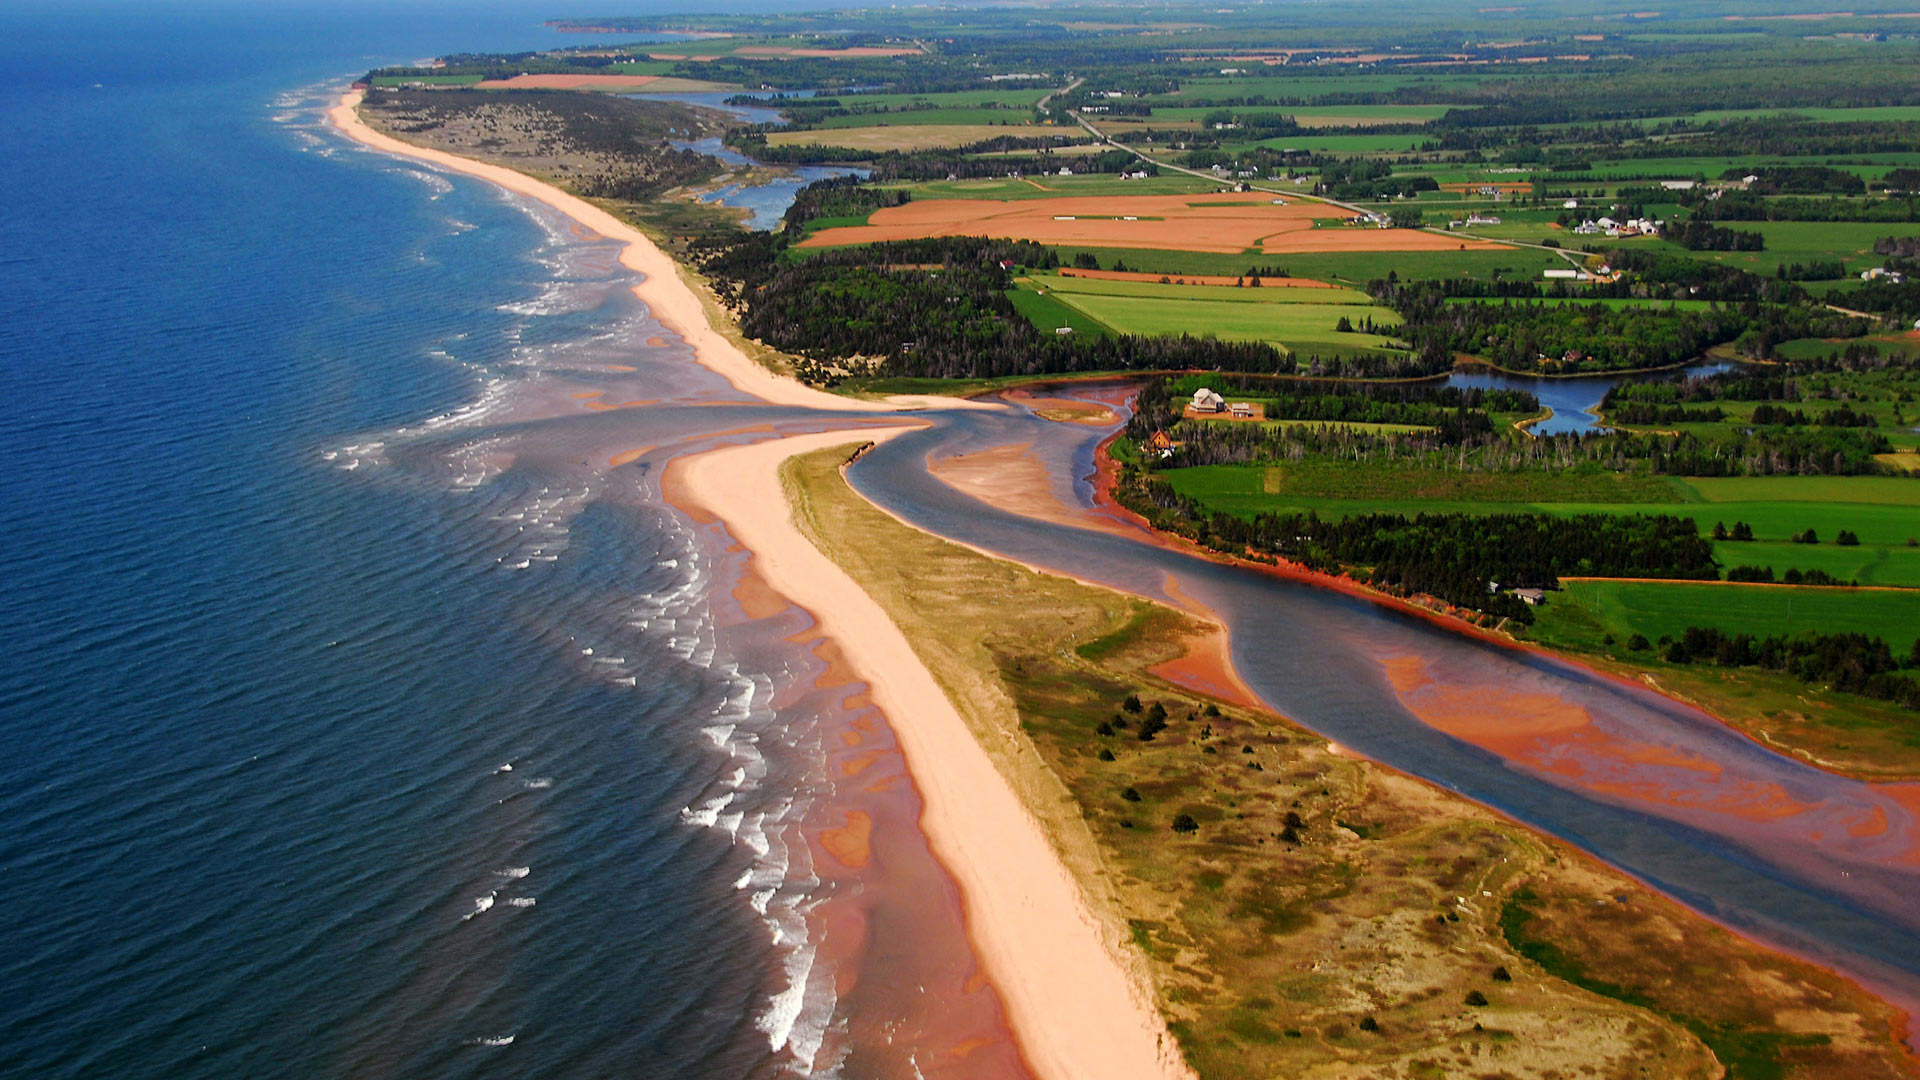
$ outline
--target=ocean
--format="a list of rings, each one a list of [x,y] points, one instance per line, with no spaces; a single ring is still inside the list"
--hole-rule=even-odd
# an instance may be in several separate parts
[[[886,725],[802,612],[767,594],[725,529],[665,503],[660,473],[676,454],[842,421],[744,401],[646,313],[612,245],[524,199],[352,146],[325,128],[320,111],[366,68],[455,50],[524,50],[567,40],[541,27],[549,7],[424,2],[411,6],[10,6],[0,13],[0,51],[14,82],[0,104],[0,303],[5,514],[1,514],[0,865],[12,887],[0,964],[1,1076],[68,1078],[385,1077],[1021,1077],[1027,1072],[965,938],[958,895],[916,826],[920,804]],[[873,498],[934,531],[1153,595],[1171,572],[1229,623],[1247,682],[1306,727],[1551,831],[1744,931],[1832,963],[1909,1003],[1920,999],[1910,860],[1916,819],[1886,797],[1751,746],[1695,711],[1554,662],[1516,656],[1349,598],[983,507],[928,477],[925,455],[1033,441],[1054,468],[1062,501],[1085,505],[1095,429],[1011,413],[951,413],[865,457],[850,475]],[[1586,708],[1607,740],[1552,762],[1493,754],[1425,722],[1454,694],[1518,690]],[[1436,701],[1398,694],[1382,664],[1422,658]],[[1709,781],[1663,766],[1649,747],[1722,763]],[[1745,813],[1776,788],[1805,806],[1790,816]],[[1888,824],[1834,843],[1834,826],[1878,810]]]
[[[495,190],[359,150],[323,128],[319,109],[366,68],[460,49],[519,50],[567,40],[541,26],[550,4],[343,5],[10,5],[0,13],[0,50],[13,85],[0,105],[7,157],[0,179],[0,362],[6,371],[0,670],[0,867],[13,885],[0,966],[1,1075],[39,1078],[908,1075],[916,1024],[981,1039],[988,1072],[1021,1073],[990,990],[957,990],[972,972],[952,890],[912,828],[915,794],[897,774],[872,843],[889,861],[860,875],[815,866],[802,833],[836,799],[822,740],[862,717],[817,682],[828,665],[788,637],[808,627],[802,612],[744,615],[730,593],[740,568],[722,537],[661,505],[645,462],[611,485],[540,442],[559,379],[640,366],[650,398],[736,396],[659,337],[608,246]],[[872,995],[909,976],[920,997],[851,1015],[853,955],[904,933],[928,934],[933,947],[861,967]],[[860,1025],[903,1030],[897,1054]]]

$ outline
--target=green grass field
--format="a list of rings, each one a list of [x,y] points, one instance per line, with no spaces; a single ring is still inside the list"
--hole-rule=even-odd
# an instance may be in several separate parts
[[[1053,175],[1037,176],[1031,181],[1007,178],[950,181],[944,180],[875,185],[880,188],[909,190],[916,199],[989,199],[1003,201],[1062,197],[1068,196],[1206,194],[1221,191],[1221,184],[1181,174],[1169,174],[1137,180],[1123,180],[1113,174],[1090,174],[1062,177]],[[1071,167],[1071,159],[1061,162]]]
[[[1881,264],[1885,257],[1872,252],[1875,240],[1891,235],[1906,236],[1920,234],[1920,226],[1911,224],[1838,222],[1728,222],[1729,228],[1760,233],[1765,239],[1765,250],[1758,252],[1692,252],[1666,240],[1635,242],[1662,247],[1674,253],[1712,260],[1763,274],[1770,274],[1780,265],[1817,259],[1843,259],[1849,274]]]
[[[1335,331],[1338,319],[1368,313],[1378,322],[1397,322],[1397,317],[1388,308],[1368,309],[1349,304],[1266,303],[1095,293],[1071,293],[1062,291],[1049,294],[1118,332],[1143,335],[1183,334],[1217,337],[1226,340],[1266,341],[1302,355],[1346,355],[1354,352],[1390,348],[1394,343],[1390,337]]]
[[[1064,264],[1083,251],[1096,256],[1102,268],[1113,269],[1116,260],[1124,260],[1128,269],[1159,274],[1241,275],[1251,266],[1271,266],[1286,269],[1291,276],[1360,286],[1393,272],[1403,279],[1470,278],[1480,280],[1523,278],[1538,278],[1542,269],[1567,265],[1561,258],[1548,252],[1521,248],[1503,250],[1461,251],[1252,254],[1231,254],[1097,247],[1064,246],[1057,248]]]
[[[1391,124],[1424,124],[1439,118],[1455,107],[1448,105],[1326,105],[1322,106],[1258,106],[1228,110],[1244,116],[1290,115],[1303,127],[1348,127]],[[1151,118],[1153,126],[1172,126],[1176,124],[1197,124],[1216,109],[1209,107],[1156,107]],[[1235,132],[1228,128],[1219,133],[1230,138]]]
[[[1079,309],[1062,302],[1052,295],[1025,288],[1016,288],[1008,293],[1009,300],[1021,315],[1043,330],[1055,330],[1060,327],[1069,327],[1079,336],[1107,336],[1113,331],[1108,326]]]
[[[1920,587],[1920,544],[1909,546],[1908,539],[1920,540],[1920,478],[1865,477],[1672,478],[1596,472],[1459,473],[1448,470],[1395,468],[1317,461],[1282,466],[1224,465],[1165,470],[1161,474],[1179,491],[1218,510],[1245,517],[1264,511],[1313,511],[1330,518],[1362,513],[1452,512],[1478,514],[1509,512],[1580,513],[1660,513],[1691,518],[1704,536],[1720,523],[1746,522],[1755,532],[1755,542],[1717,542],[1714,553],[1724,569],[1739,565],[1771,566],[1778,577],[1790,569],[1819,570],[1866,585]],[[1817,545],[1793,543],[1788,538],[1811,527],[1821,539]],[[1842,547],[1833,541],[1842,528],[1858,534],[1861,544]]]
[[[1397,74],[1362,72],[1329,72],[1325,74],[1303,75],[1278,75],[1208,76],[1182,80],[1178,91],[1149,99],[1157,109],[1161,103],[1173,103],[1189,99],[1217,100],[1223,98],[1261,96],[1310,100],[1332,94],[1383,92],[1412,88],[1441,90],[1473,87],[1484,81],[1484,77],[1476,75]]]
[[[1154,299],[1181,299],[1260,304],[1373,305],[1374,301],[1364,291],[1342,288],[1309,288],[1279,287],[1242,288],[1230,286],[1161,284],[1152,282],[1123,281],[1044,275],[1029,279],[1035,286],[1059,293],[1142,297]],[[1379,314],[1389,318],[1395,318],[1388,309],[1382,308]]]
[[[1685,179],[1700,176],[1716,179],[1731,169],[1752,169],[1762,167],[1784,167],[1828,164],[1827,158],[1752,155],[1741,157],[1684,157],[1612,160],[1594,160],[1592,168],[1578,175],[1550,177],[1554,185],[1581,184],[1585,179],[1622,180]],[[1850,156],[1836,166],[1871,180],[1883,175],[1891,168],[1920,165],[1920,153],[1888,153]]]
[[[882,113],[863,113],[841,116],[822,117],[815,125],[820,129],[844,129],[882,126],[968,125],[1027,125],[1031,118],[1030,110],[981,107],[945,107],[934,109],[921,109]],[[1077,137],[1083,134],[1077,126],[1020,126],[1017,133],[1022,137],[1031,138],[1052,134]]]
[[[850,93],[836,92],[832,96],[848,109],[900,109],[910,106],[929,104],[938,109],[961,109],[991,107],[1016,110],[1030,110],[1050,90],[1029,88],[968,90],[922,94],[904,93]]]
[[[1679,637],[1689,626],[1711,626],[1727,632],[1765,636],[1811,631],[1823,633],[1858,633],[1885,638],[1897,652],[1904,652],[1920,632],[1920,591],[1883,591],[1822,588],[1603,581],[1570,581],[1539,608],[1529,638],[1554,646],[1627,655],[1624,645],[1635,632],[1656,643],[1663,636]],[[1611,647],[1604,640],[1610,633],[1616,641]]]

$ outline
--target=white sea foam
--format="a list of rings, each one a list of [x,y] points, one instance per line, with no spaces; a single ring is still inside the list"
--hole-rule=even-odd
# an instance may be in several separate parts
[[[514,769],[511,763],[503,763],[493,771],[495,775],[505,772],[510,772]]]
[[[521,879],[527,877],[530,872],[530,867],[523,866],[500,870],[495,872],[500,876],[512,879]]]
[[[517,897],[509,900],[508,902],[510,906],[518,908],[525,908],[535,906],[536,902],[536,898],[532,897]]]
[[[491,909],[495,902],[495,893],[490,892],[484,896],[475,898],[473,910],[463,916],[462,921],[468,921]]]
[[[541,790],[551,788],[553,781],[549,778],[536,778],[525,782],[524,786],[526,790]]]
[[[485,1037],[473,1040],[472,1045],[487,1047],[503,1047],[511,1045],[517,1036],[510,1034],[505,1036]]]

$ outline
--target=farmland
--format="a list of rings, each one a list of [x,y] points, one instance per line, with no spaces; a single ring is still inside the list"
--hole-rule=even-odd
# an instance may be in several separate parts
[[[1808,631],[1830,634],[1896,635],[1895,646],[1906,647],[1912,641],[1897,639],[1903,629],[1909,638],[1920,635],[1920,590],[1819,588],[1770,585],[1702,584],[1580,580],[1568,582],[1543,605],[1530,637],[1547,644],[1602,650],[1607,635],[1624,644],[1636,633],[1653,642],[1681,635],[1689,626],[1713,626],[1729,633],[1748,633],[1758,636],[1787,635]]]
[[[1339,319],[1357,314],[1355,305],[1302,302],[1263,303],[1237,300],[1218,300],[1192,296],[1151,296],[1058,290],[1049,295],[1118,332],[1149,336],[1172,333],[1200,333],[1228,340],[1263,341],[1296,353],[1329,354],[1394,347],[1393,338],[1375,334],[1337,332]],[[1274,289],[1273,294],[1288,294],[1307,291]],[[1393,318],[1390,312],[1379,312],[1389,322]]]
[[[1354,214],[1321,203],[1219,194],[1198,196],[1116,196],[1097,199],[1065,196],[1043,200],[919,200],[874,211],[866,225],[835,228],[811,234],[801,246],[835,246],[940,236],[983,235],[1050,244],[1082,244],[1219,253],[1365,252],[1459,250],[1467,246],[1486,248],[1492,245],[1412,230],[1371,228],[1342,224]]]

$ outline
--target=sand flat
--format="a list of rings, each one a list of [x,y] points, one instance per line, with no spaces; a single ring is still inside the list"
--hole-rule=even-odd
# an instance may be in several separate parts
[[[921,824],[933,849],[959,885],[975,950],[997,989],[1024,1055],[1039,1077],[1097,1080],[1167,1080],[1191,1077],[1148,990],[1135,981],[1045,834],[887,613],[839,567],[811,544],[795,525],[779,475],[779,465],[792,456],[851,442],[888,439],[912,427],[818,433],[719,450],[674,462],[668,472],[678,497],[723,520],[734,537],[754,553],[753,571],[775,589],[814,615],[822,631],[840,645],[846,662],[869,685],[872,699],[889,719],[925,804]]]

